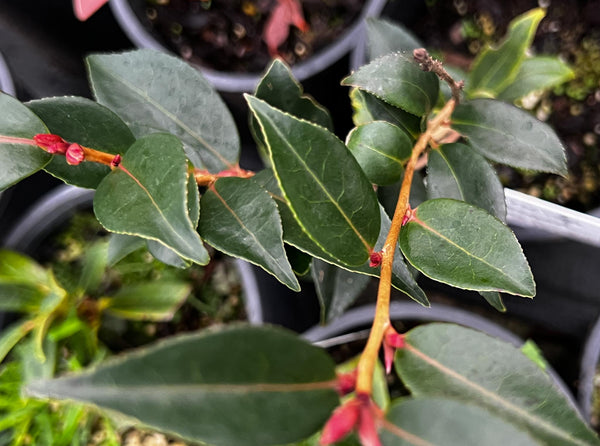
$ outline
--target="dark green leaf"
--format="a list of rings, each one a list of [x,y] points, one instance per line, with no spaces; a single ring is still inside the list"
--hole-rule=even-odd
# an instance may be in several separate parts
[[[502,300],[500,293],[493,291],[480,291],[479,294],[493,307],[497,310],[501,312],[505,312],[506,308]]]
[[[254,176],[255,180],[260,182],[273,196],[277,204],[282,220],[285,242],[312,256],[336,265],[346,270],[371,276],[379,277],[379,268],[371,268],[368,261],[357,267],[348,267],[326,253],[314,242],[308,236],[298,224],[285,200],[281,197],[281,193],[270,170],[265,170]],[[399,249],[397,249],[394,258],[392,280],[392,285],[416,301],[425,306],[430,306],[425,294],[418,285],[408,268]],[[390,219],[380,205],[381,230],[374,250],[381,250],[384,244],[391,225]]]
[[[326,129],[284,113],[251,96],[246,96],[251,109],[260,124],[269,148],[273,168],[281,189],[295,217],[312,240],[331,256],[350,266],[360,265],[364,263],[376,241],[380,227],[378,204],[372,186],[347,148],[337,137]]]
[[[439,81],[435,74],[422,71],[412,58],[400,53],[394,53],[377,59],[367,65],[360,68],[342,81],[342,85],[354,86],[373,94],[391,104],[417,116],[422,116],[430,112],[438,99],[439,87]]]
[[[369,276],[345,270],[334,265],[315,258],[313,258],[311,271],[321,309],[321,322],[325,323],[334,319],[342,314],[361,294],[371,279]]]
[[[545,372],[522,353],[518,348],[474,330],[451,324],[430,324],[415,328],[406,334],[406,347],[397,351],[395,361],[396,370],[413,394],[418,397],[427,396],[458,399],[484,408],[525,430],[542,444],[555,445],[600,445],[597,437],[585,424],[568,399]]]
[[[370,17],[366,20],[367,30],[367,42],[368,60],[370,61],[393,52],[402,52],[411,58],[413,50],[425,46],[412,33],[401,25],[384,20]]]
[[[452,198],[463,201],[479,207],[502,220],[506,221],[506,207],[503,187],[494,170],[483,157],[464,144],[456,143],[441,146],[439,149],[430,151],[427,166],[427,190],[430,198]]]
[[[512,105],[499,101],[487,99],[478,99],[462,103],[457,106],[452,116],[452,127],[466,137],[469,144],[476,150],[488,159],[515,167],[523,168],[566,175],[567,171],[565,151],[562,144],[553,130],[546,124],[537,120],[528,113]]]
[[[188,180],[186,159],[180,143],[174,136],[166,134],[153,134],[138,140],[128,151],[118,169],[113,170],[100,184],[94,197],[94,211],[99,221],[110,231],[135,235],[160,242],[172,249],[184,258],[200,264],[206,264],[209,260],[207,252],[188,215],[187,188]]]
[[[508,85],[515,81],[526,51],[531,45],[538,25],[545,13],[541,7],[529,11],[514,19],[509,26],[508,34],[505,40],[496,48],[489,48],[481,52],[475,60],[469,77],[466,83],[467,94],[471,97],[494,97],[504,90]]]
[[[567,81],[574,77],[574,73],[568,65],[556,57],[541,56],[524,60],[518,73],[514,81],[498,94],[498,98],[510,102],[521,98],[532,92],[547,89]]]
[[[186,155],[196,167],[205,167],[215,173],[238,163],[240,147],[239,136],[232,116],[219,95],[198,71],[182,60],[160,52],[146,49],[117,54],[91,55],[86,60],[93,91],[97,100],[111,109],[125,121],[137,138],[151,133],[166,131],[178,136],[184,144]]]
[[[312,258],[309,254],[301,251],[292,245],[286,244],[284,247],[286,252],[286,256],[290,263],[294,272],[298,276],[303,276],[307,274],[310,270],[311,266]]]
[[[334,389],[335,381],[334,364],[326,353],[291,334],[274,328],[238,326],[222,330],[178,337],[118,358],[79,376],[32,383],[27,390],[32,395],[80,400],[121,412],[150,426],[195,440],[220,445],[260,446],[289,443],[307,437],[321,427],[339,401]]]
[[[86,98],[76,97],[53,97],[30,102],[26,105],[44,121],[50,132],[61,136],[66,140],[97,150],[114,154],[123,154],[135,140],[133,135],[127,126],[115,113],[103,106]],[[89,188],[96,188],[102,179],[110,172],[110,168],[105,165],[91,162],[83,163],[77,166],[71,166],[67,164],[64,156],[54,156],[51,162],[44,169],[69,184]]]
[[[413,139],[416,139],[420,133],[420,126],[421,120],[416,116],[406,112],[399,108],[391,105],[371,94],[357,88],[352,88],[350,92],[350,96],[353,109],[353,121],[356,126],[378,120],[386,121],[397,126]]]
[[[371,183],[379,185],[388,185],[399,181],[403,175],[405,162],[409,159],[412,151],[412,144],[410,138],[399,128],[385,121],[374,121],[354,128],[348,135],[346,144]]]
[[[190,262],[180,257],[176,252],[169,248],[159,242],[152,240],[146,240],[146,246],[148,250],[152,256],[161,262],[167,265],[182,269],[188,268],[191,264]]]
[[[98,242],[87,247],[83,255],[83,262],[81,274],[79,281],[78,288],[83,293],[93,291],[99,286],[103,278],[105,270],[108,264],[107,258],[108,254],[108,242]]]
[[[0,108],[3,112],[0,121],[0,190],[3,190],[43,168],[51,159],[50,155],[36,146],[25,141],[18,142],[19,138],[31,139],[37,134],[49,132],[41,120],[19,101],[11,96],[0,92]],[[18,138],[12,142],[9,142],[11,138]]]
[[[304,94],[301,84],[296,80],[288,66],[281,59],[275,59],[270,66],[256,88],[255,96],[272,106],[299,118],[307,120],[333,131],[333,123],[329,112],[311,97]],[[262,132],[255,117],[250,115],[250,129],[255,140],[268,160],[268,153]]]
[[[125,234],[117,234],[115,233],[110,235],[107,256],[107,263],[109,266],[113,266],[125,257],[135,251],[145,246],[145,242],[143,238]]]
[[[461,288],[482,291],[499,291],[529,297],[535,296],[535,286],[529,265],[515,236],[509,228],[483,210],[463,202],[450,199],[434,199],[423,203],[413,211],[413,217],[401,230],[399,241],[403,253],[410,263],[430,278]]]
[[[285,285],[294,290],[301,289],[287,259],[283,244],[283,232],[276,204],[266,191],[252,180],[232,177],[225,177],[217,180],[203,195],[201,201],[202,212],[199,225],[199,232],[205,241],[219,250],[233,256],[242,258],[260,266],[273,275]]]
[[[511,445],[532,446],[540,444],[519,428],[494,415],[488,411],[476,406],[449,399],[427,397],[415,399],[401,399],[391,407],[387,415],[381,431],[381,440],[384,446],[440,445],[449,446],[500,446]]]
[[[191,286],[185,282],[181,282],[161,280],[157,280],[150,283],[141,283],[122,287],[116,294],[109,298],[102,298],[101,304],[108,312],[119,317],[135,320],[142,320],[163,321],[170,320],[179,307],[183,304],[191,290]]]

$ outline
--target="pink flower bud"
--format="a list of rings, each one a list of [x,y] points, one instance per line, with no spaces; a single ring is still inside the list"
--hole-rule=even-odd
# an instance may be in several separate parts
[[[122,155],[119,154],[115,155],[111,162],[111,167],[114,168],[118,167],[120,164],[122,160],[121,156]]]
[[[377,267],[381,265],[383,257],[381,252],[377,252],[372,252],[370,255],[370,259],[369,266],[372,267]]]
[[[356,385],[356,378],[357,374],[356,370],[348,373],[338,374],[337,378],[336,389],[338,393],[342,396],[346,395],[354,390]]]
[[[364,404],[360,406],[360,420],[358,428],[358,435],[362,446],[382,446],[378,436],[376,414],[375,408],[371,402],[369,405]]]
[[[33,139],[38,146],[44,149],[48,149],[51,145],[59,143],[65,143],[64,139],[58,135],[52,134],[38,134],[33,137]]]
[[[84,161],[85,157],[85,153],[82,147],[78,143],[70,144],[65,153],[66,160],[69,165],[77,165]]]
[[[330,445],[339,441],[349,434],[354,428],[358,422],[361,403],[356,399],[352,399],[336,409],[325,425],[319,441],[320,446],[325,446]]]
[[[405,342],[404,335],[398,334],[394,329],[390,328],[386,333],[383,340],[384,357],[385,369],[388,374],[391,372],[394,357],[396,349],[405,347]]]
[[[65,154],[69,146],[69,143],[63,142],[58,142],[56,143],[50,144],[46,149],[48,153],[53,154]]]

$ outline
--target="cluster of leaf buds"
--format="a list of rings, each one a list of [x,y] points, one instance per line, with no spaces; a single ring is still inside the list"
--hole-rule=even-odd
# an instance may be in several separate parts
[[[32,137],[36,144],[41,148],[51,154],[60,154],[64,155],[68,164],[73,165],[77,165],[85,160],[85,151],[78,143],[69,143],[59,136],[54,134],[38,134]]]
[[[378,435],[378,427],[383,417],[383,413],[371,399],[367,394],[357,394],[355,397],[347,401],[335,410],[325,425],[319,443],[321,446],[325,446],[333,444],[341,440],[356,429],[359,438],[363,446],[379,446],[381,445]]]
[[[370,253],[369,262],[369,266],[373,268],[381,265],[383,258],[382,251],[374,251]]]

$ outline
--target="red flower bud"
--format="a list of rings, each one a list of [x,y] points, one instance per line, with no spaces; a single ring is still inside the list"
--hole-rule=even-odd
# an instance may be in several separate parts
[[[368,405],[364,404],[360,406],[360,420],[358,428],[358,435],[362,446],[382,446],[378,436],[377,428],[376,411],[372,403],[370,401]]]
[[[115,168],[119,166],[122,160],[122,159],[120,154],[116,154],[118,155],[115,155],[110,164],[112,168]]]
[[[370,255],[370,259],[369,266],[372,267],[377,267],[381,265],[383,257],[381,252],[372,252]]]
[[[348,373],[338,374],[337,378],[336,389],[338,393],[342,396],[346,395],[354,390],[356,385],[356,375],[357,373],[355,369],[354,371]]]
[[[69,146],[69,143],[63,142],[58,142],[56,143],[50,144],[46,149],[48,153],[53,154],[57,154],[55,153],[61,154],[65,154],[65,153]]]
[[[384,337],[383,342],[384,355],[385,369],[388,374],[391,372],[394,356],[396,349],[405,347],[405,340],[404,335],[397,333],[393,328],[389,328]]]
[[[326,446],[338,442],[351,432],[357,423],[359,418],[360,406],[360,402],[356,399],[352,399],[336,409],[325,425],[319,441],[320,446]]]
[[[69,165],[77,165],[84,161],[85,157],[85,153],[82,147],[78,143],[70,144],[65,153],[66,160]]]
[[[58,135],[52,134],[38,134],[33,137],[33,139],[38,146],[44,149],[48,149],[51,145],[59,143],[65,143],[64,139]]]

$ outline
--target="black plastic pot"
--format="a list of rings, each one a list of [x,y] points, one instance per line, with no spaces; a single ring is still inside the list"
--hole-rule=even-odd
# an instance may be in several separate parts
[[[16,96],[16,92],[14,83],[12,77],[11,73],[2,54],[0,54],[0,90],[3,92],[12,96]]]
[[[359,18],[335,42],[324,48],[306,61],[296,64],[292,69],[297,79],[302,81],[328,68],[354,48],[357,42],[362,41],[364,18],[372,16],[377,16],[385,5],[386,0],[367,0]],[[145,11],[144,2],[137,0],[111,0],[110,5],[115,16],[124,31],[133,43],[140,48],[150,48],[166,52],[170,52],[160,40],[142,24],[140,17],[144,17]],[[249,92],[253,91],[260,78],[260,73],[245,73],[221,72],[205,68],[199,67],[206,78],[219,90],[223,92]]]
[[[458,308],[436,303],[430,309],[413,302],[392,302],[390,306],[390,319],[394,322],[450,322],[472,328],[510,343],[517,347],[523,346],[523,340],[508,330],[480,316]],[[301,334],[305,339],[325,348],[329,348],[349,342],[368,338],[369,331],[375,312],[375,306],[367,305],[349,310],[326,326],[316,326]],[[548,367],[546,371],[556,384],[567,397],[574,408],[581,413],[570,391],[559,376],[552,368]]]

